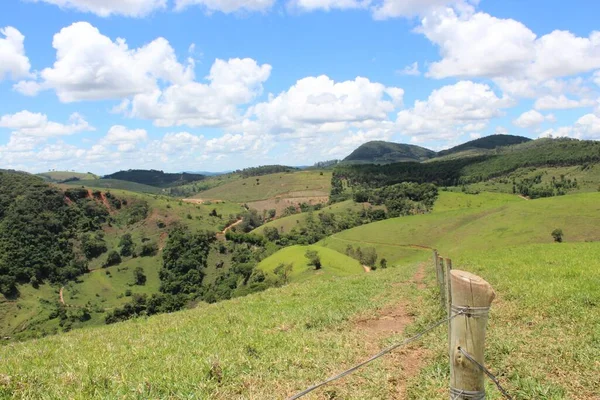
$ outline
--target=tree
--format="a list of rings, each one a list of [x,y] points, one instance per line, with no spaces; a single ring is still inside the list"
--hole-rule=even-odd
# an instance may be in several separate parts
[[[265,227],[263,231],[263,235],[270,241],[275,241],[279,239],[280,237],[278,229],[274,227]]]
[[[81,235],[81,247],[84,254],[87,259],[92,259],[97,257],[107,251],[107,248],[103,233],[99,232],[93,235],[87,234]]]
[[[205,275],[205,270],[207,266],[208,256],[211,246],[215,239],[214,233],[210,232],[190,232],[186,227],[179,227],[170,233],[168,240],[163,251],[163,265],[159,273],[161,282],[160,291],[164,293],[178,294],[181,293],[185,294],[198,292],[202,286],[203,279]]]
[[[293,263],[286,264],[282,263],[280,263],[274,270],[275,275],[277,275],[280,280],[283,284],[287,284],[289,281],[289,276],[291,273],[293,269]]]
[[[376,266],[376,262],[378,257],[375,248],[371,247],[368,247],[362,251],[360,262],[364,265],[366,265],[372,268]]]
[[[308,265],[316,267],[315,268],[315,270],[320,270],[322,267],[322,265],[320,257],[317,251],[310,250],[306,250],[305,256],[309,261]]]
[[[132,256],[134,252],[135,247],[131,234],[127,233],[122,236],[119,243],[119,247],[121,248],[120,253],[121,256],[126,257]]]
[[[120,264],[122,260],[120,255],[119,254],[119,253],[114,250],[110,252],[109,253],[106,260],[103,264],[103,267],[108,267]]]
[[[276,214],[276,209],[269,209],[268,212],[268,218],[271,219],[275,218]]]
[[[143,244],[141,248],[140,254],[142,257],[151,256],[155,256],[158,251],[158,245],[154,242],[148,242]]]
[[[133,272],[134,282],[135,285],[139,285],[141,286],[145,285],[147,278],[142,267],[139,266],[135,268]]]
[[[555,242],[559,243],[563,242],[563,233],[562,229],[558,228],[558,229],[553,230],[551,234],[554,239]]]
[[[382,258],[380,261],[380,268],[382,269],[386,269],[387,267],[387,260],[386,258]]]

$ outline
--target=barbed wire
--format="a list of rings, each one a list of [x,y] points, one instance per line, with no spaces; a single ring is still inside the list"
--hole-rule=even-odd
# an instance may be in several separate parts
[[[317,389],[329,383],[344,377],[350,374],[365,365],[368,364],[398,348],[411,343],[419,339],[426,334],[443,324],[448,322],[469,310],[469,307],[465,307],[451,316],[443,319],[430,326],[418,334],[392,346],[388,347],[370,358],[349,369],[329,378],[322,382],[314,385],[296,394],[287,400],[296,400]]]
[[[490,378],[504,397],[509,400],[513,399],[501,385],[498,379],[483,365],[476,360],[469,354],[460,347],[458,349],[467,359],[473,363],[483,372]]]

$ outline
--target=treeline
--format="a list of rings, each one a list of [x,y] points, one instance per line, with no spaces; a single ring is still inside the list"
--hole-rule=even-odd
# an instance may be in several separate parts
[[[600,142],[592,141],[582,141],[574,139],[562,138],[558,139],[540,139],[498,149],[496,154],[490,155],[428,162],[424,163],[409,162],[384,165],[341,165],[335,168],[332,179],[332,185],[331,196],[333,201],[338,201],[348,198],[354,188],[377,188],[392,185],[403,182],[433,183],[439,186],[456,186],[483,181],[510,173],[519,168],[534,166],[566,166],[600,162]]]
[[[299,170],[296,168],[287,166],[279,165],[266,165],[264,166],[252,167],[240,170],[236,170],[235,173],[240,174],[244,178],[252,177],[256,176],[260,176],[277,173],[282,173],[293,172]]]
[[[105,176],[101,179],[114,179],[132,182],[158,187],[168,187],[182,185],[189,183],[202,180],[206,178],[204,175],[188,173],[168,173],[158,170],[134,170],[121,171]]]

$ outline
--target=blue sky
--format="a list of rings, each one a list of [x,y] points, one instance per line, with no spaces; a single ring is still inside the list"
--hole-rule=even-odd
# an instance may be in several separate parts
[[[600,15],[600,3],[594,1],[426,0],[4,0],[0,8],[0,167],[39,172],[51,169],[91,171],[103,174],[126,168],[154,168],[169,171],[194,170],[220,171],[262,164],[310,165],[314,162],[343,157],[367,140],[387,140],[417,144],[438,150],[481,136],[497,133],[517,134],[535,138],[548,135],[600,140],[600,26],[595,16]]]

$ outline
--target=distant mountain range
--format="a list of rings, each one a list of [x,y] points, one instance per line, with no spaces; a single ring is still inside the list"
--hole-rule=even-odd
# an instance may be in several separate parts
[[[503,147],[531,141],[531,139],[522,136],[504,135],[493,135],[476,139],[443,151],[437,152],[420,146],[382,141],[370,141],[360,146],[342,161],[345,163],[352,164],[371,163],[380,164],[388,164],[398,162],[421,162],[441,157],[458,156],[468,156],[485,154],[499,147]]]

